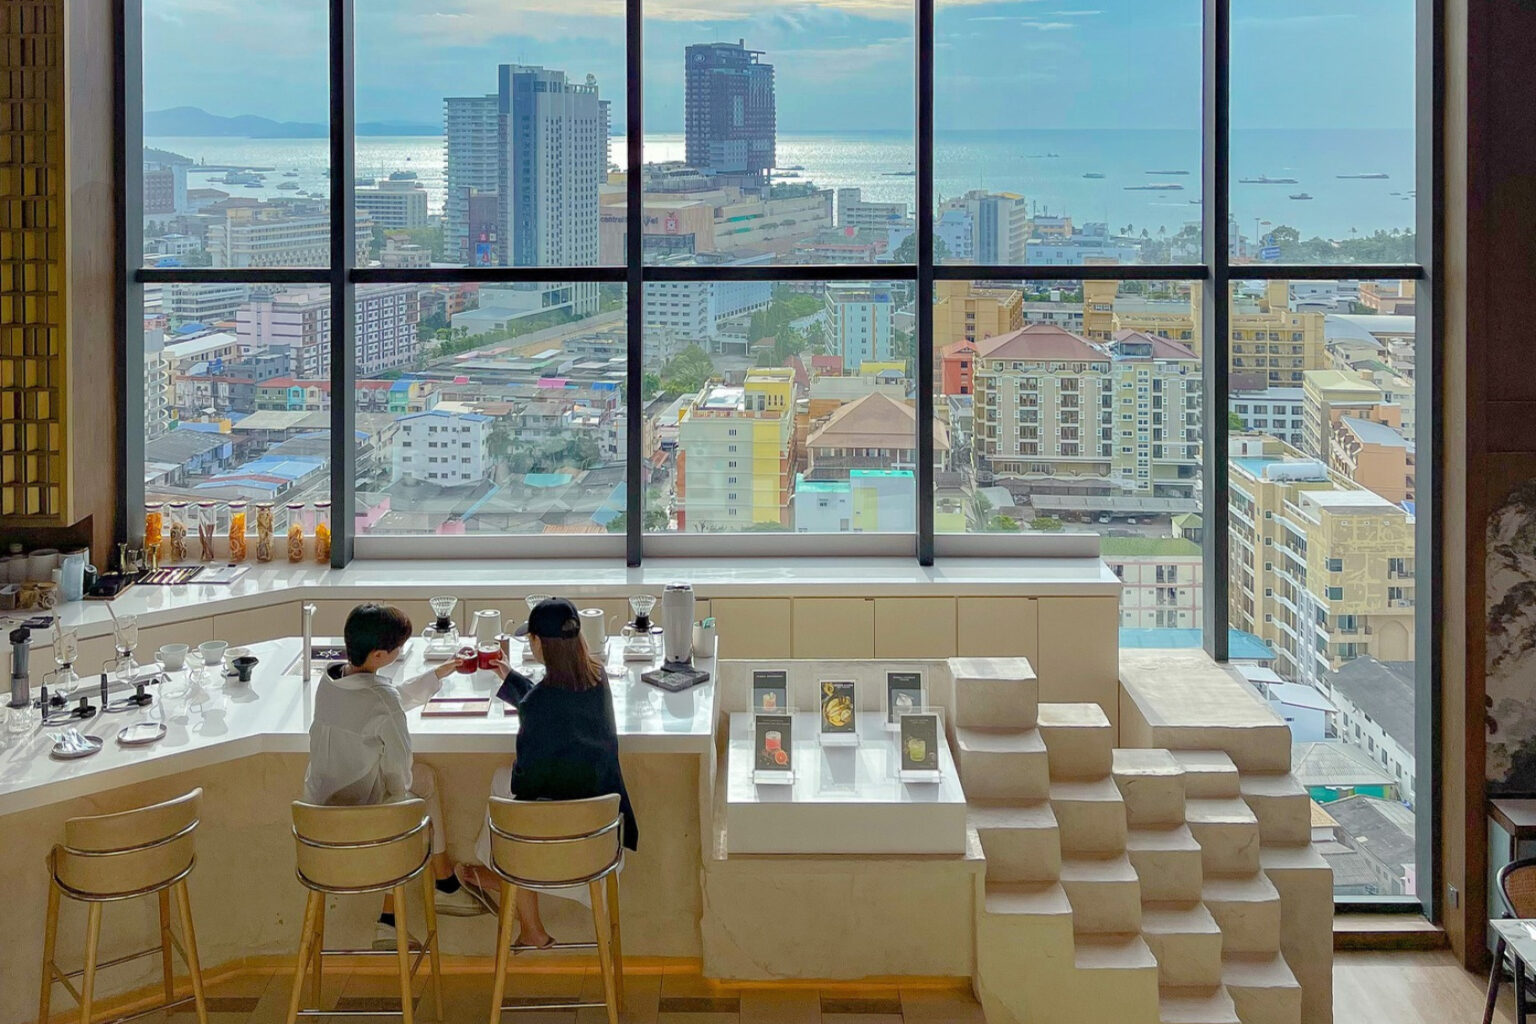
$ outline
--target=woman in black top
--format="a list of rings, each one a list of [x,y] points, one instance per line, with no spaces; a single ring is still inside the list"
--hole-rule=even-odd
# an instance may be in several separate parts
[[[602,661],[591,655],[580,633],[580,621],[575,606],[566,599],[547,599],[534,608],[518,635],[528,637],[534,658],[545,665],[544,679],[537,683],[500,663],[495,670],[505,670],[505,680],[497,695],[517,708],[519,720],[515,759],[509,778],[510,794],[521,800],[571,800],[618,793],[623,821],[623,845],[631,850],[637,849],[638,829],[620,768],[614,708]],[[519,945],[541,947],[553,942],[540,919],[537,893],[518,888]],[[488,862],[488,842],[481,858]]]

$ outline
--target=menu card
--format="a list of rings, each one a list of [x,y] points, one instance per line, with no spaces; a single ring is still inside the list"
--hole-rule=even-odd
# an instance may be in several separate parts
[[[854,681],[822,681],[821,686],[820,711],[820,736],[823,742],[845,742],[852,743],[857,741],[857,705]]]
[[[788,713],[759,713],[754,716],[754,781],[761,783],[790,783],[793,778],[792,715]]]
[[[917,710],[924,706],[922,673],[918,671],[893,671],[887,673],[887,715],[886,722],[888,727],[895,728],[901,714]]]
[[[754,670],[752,685],[752,709],[756,712],[767,712],[784,711],[788,706],[787,670]]]
[[[904,781],[938,781],[939,771],[938,746],[940,733],[938,713],[925,710],[902,714],[899,720],[900,742],[900,772]]]

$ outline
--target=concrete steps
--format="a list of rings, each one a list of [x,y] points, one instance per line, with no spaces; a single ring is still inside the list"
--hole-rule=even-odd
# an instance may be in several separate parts
[[[1244,1024],[1235,1007],[1233,997],[1220,985],[1182,988],[1174,987],[1164,987],[1159,989],[1159,1024]]]
[[[1038,728],[1049,753],[1050,774],[1052,779],[1101,779],[1111,774],[1114,730],[1103,710],[1094,703],[1042,704],[1038,714]]]
[[[1307,791],[1291,774],[1263,773],[1242,773],[1239,778],[1240,796],[1254,813],[1258,821],[1260,838],[1263,844],[1307,844],[1311,838],[1311,801]]]
[[[1328,864],[1310,843],[1293,845],[1265,845],[1261,850],[1261,865],[1265,876],[1278,892],[1283,906],[1280,950],[1302,988],[1302,1021],[1326,1023],[1332,1019],[1333,875]]]
[[[1257,817],[1247,803],[1237,798],[1206,798],[1186,800],[1186,820],[1193,835],[1202,848],[1202,864],[1207,875],[1249,875],[1259,870],[1260,835]]]
[[[1275,956],[1232,956],[1223,960],[1222,983],[1230,993],[1243,1024],[1299,1024],[1303,1021],[1302,988],[1283,957]]]
[[[1125,853],[1104,856],[1065,855],[1061,865],[1061,883],[1072,909],[1074,933],[1078,935],[1109,933],[1138,933],[1141,929],[1141,893],[1136,874]]]
[[[1105,777],[1092,780],[1052,780],[1049,785],[1049,801],[1058,823],[1063,853],[1120,853],[1124,851],[1128,831],[1123,800],[1112,778]]]
[[[1185,821],[1185,796],[1184,771],[1170,752],[1162,750],[1114,749],[1112,757],[1112,775],[1125,803],[1128,824],[1131,829],[1182,825]]]
[[[1238,954],[1274,954],[1280,951],[1281,902],[1276,888],[1264,874],[1256,873],[1245,877],[1205,878],[1202,888],[1202,900],[1222,930],[1223,955]]]
[[[1044,800],[1049,796],[1050,778],[1047,750],[1037,729],[1011,730],[956,727],[956,753],[962,785],[968,800],[1007,800],[1025,802]]]
[[[955,726],[962,728],[979,728],[1027,730],[1036,727],[1039,683],[1029,661],[1023,658],[953,658],[948,661],[955,685]]]
[[[1184,771],[1186,798],[1198,799],[1237,798],[1240,794],[1240,782],[1237,768],[1226,753],[1219,751],[1189,750],[1174,750],[1171,754]]]
[[[967,823],[978,835],[987,863],[987,880],[1000,883],[1021,882],[1054,882],[1060,877],[1061,855],[1057,821],[1048,801],[1026,803],[971,802],[967,814]]]
[[[1201,848],[1185,824],[1172,828],[1130,829],[1126,845],[1127,855],[1138,874],[1144,900],[1163,902],[1192,902],[1201,899],[1203,876]]]
[[[1200,902],[1183,903],[1144,903],[1141,910],[1143,936],[1158,962],[1160,985],[1166,988],[1212,988],[1222,983],[1222,934],[1209,910]]]

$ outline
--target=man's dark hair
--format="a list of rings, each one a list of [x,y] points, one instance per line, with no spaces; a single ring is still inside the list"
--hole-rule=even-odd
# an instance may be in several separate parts
[[[392,651],[404,644],[413,634],[413,626],[408,616],[397,607],[375,603],[357,605],[349,614],[344,627],[344,638],[348,661],[355,667],[361,667],[374,650]]]

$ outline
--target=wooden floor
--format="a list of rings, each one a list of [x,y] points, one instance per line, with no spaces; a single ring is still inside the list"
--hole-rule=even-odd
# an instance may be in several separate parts
[[[736,987],[712,983],[699,978],[695,970],[636,971],[628,978],[631,1000],[626,1024],[984,1024],[980,1009],[963,989],[904,989],[896,985],[860,987],[840,985],[827,991],[791,986]],[[1424,952],[1339,952],[1335,960],[1335,1022],[1342,1024],[1481,1024],[1485,979],[1466,973],[1447,951]],[[250,970],[210,985],[210,1024],[281,1024],[286,1008],[291,975]],[[325,1008],[352,1011],[385,1008],[397,991],[393,977],[336,973],[326,979]],[[594,973],[580,972],[514,977],[508,996],[601,998]],[[486,974],[447,975],[444,986],[448,1022],[484,1020],[487,1015],[489,978]],[[507,1024],[605,1024],[602,1010],[507,1015]],[[1505,985],[1495,1020],[1503,1024],[1513,1023],[1512,989]],[[183,1024],[193,1019],[189,1008],[174,1013],[151,1015],[148,1021]],[[418,1014],[430,1019],[430,999],[418,999]]]
[[[1338,952],[1335,958],[1335,1023],[1344,1024],[1481,1024],[1487,978],[1475,976],[1464,970],[1447,950],[1427,952]],[[1514,1022],[1512,986],[1502,987],[1496,1022]]]

